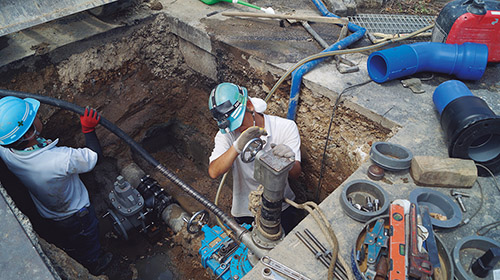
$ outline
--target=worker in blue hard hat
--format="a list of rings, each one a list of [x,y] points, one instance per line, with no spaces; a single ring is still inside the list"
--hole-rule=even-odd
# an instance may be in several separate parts
[[[267,106],[263,99],[248,97],[247,88],[230,83],[221,83],[212,90],[208,102],[209,108],[218,126],[219,130],[215,137],[215,145],[210,157],[209,174],[211,178],[216,178],[225,173],[232,167],[233,181],[233,195],[231,213],[237,222],[251,224],[254,218],[248,207],[249,201],[248,194],[258,188],[259,184],[254,178],[254,163],[244,163],[239,156],[246,144],[251,140],[259,137],[265,141],[264,150],[272,150],[275,155],[294,158],[295,162],[288,176],[297,180],[301,172],[300,135],[296,124],[291,120],[263,113]],[[281,223],[286,234],[302,219],[302,211],[283,203],[282,208]],[[284,196],[292,201],[295,196],[287,181]]]
[[[100,118],[95,110],[87,108],[84,115],[80,117],[82,130],[85,136],[87,148],[81,148],[57,147],[58,139],[53,141],[40,136],[43,126],[37,114],[40,105],[40,101],[30,98],[22,99],[10,96],[0,99],[0,157],[11,172],[15,174],[27,188],[38,212],[58,237],[54,242],[76,260],[89,269],[92,274],[99,275],[110,262],[113,255],[102,251],[99,239],[98,220],[89,199],[88,191],[77,174],[92,171],[102,153],[95,131]]]

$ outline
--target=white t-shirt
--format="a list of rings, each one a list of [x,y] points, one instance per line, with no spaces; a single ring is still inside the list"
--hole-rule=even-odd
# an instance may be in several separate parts
[[[253,216],[248,207],[249,200],[248,196],[250,192],[257,189],[260,184],[254,178],[253,174],[254,170],[254,162],[244,163],[239,155],[232,165],[233,183],[233,196],[231,214],[235,217]],[[265,127],[268,135],[260,137],[267,142],[263,149],[267,151],[271,150],[271,143],[278,144],[284,144],[290,147],[294,152],[296,161],[301,161],[300,146],[300,136],[297,126],[294,121],[275,116],[264,115]],[[232,146],[234,141],[239,137],[240,133],[234,132],[223,134],[219,131],[215,137],[215,145],[210,158],[210,163],[223,154]],[[296,197],[286,181],[285,197],[292,200]],[[290,206],[283,202],[283,210]]]
[[[31,151],[27,151],[15,152],[9,149],[0,146],[0,155],[10,171],[14,173],[23,183],[27,187],[39,213],[42,217],[55,220],[60,220],[70,216],[82,208],[90,205],[89,196],[85,186],[77,174],[91,171],[94,167],[98,158],[97,154],[89,148],[81,148],[57,147],[58,138],[54,142],[42,148]]]

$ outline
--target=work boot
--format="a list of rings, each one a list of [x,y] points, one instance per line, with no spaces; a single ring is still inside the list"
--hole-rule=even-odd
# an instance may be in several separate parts
[[[90,264],[88,267],[90,273],[96,276],[100,275],[108,266],[110,264],[113,257],[112,253],[108,252],[104,253],[102,253],[96,262]]]

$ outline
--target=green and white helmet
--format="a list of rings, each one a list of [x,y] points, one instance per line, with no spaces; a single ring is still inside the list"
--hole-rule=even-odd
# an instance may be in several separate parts
[[[246,109],[246,105],[248,98],[248,93],[246,88],[230,83],[221,83],[211,91],[208,104],[214,119],[216,120],[221,133],[225,133],[233,131],[240,127],[243,121]]]

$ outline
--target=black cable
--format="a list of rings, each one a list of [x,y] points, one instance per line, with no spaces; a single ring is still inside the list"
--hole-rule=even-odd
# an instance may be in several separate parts
[[[326,155],[326,152],[328,145],[331,129],[332,124],[335,116],[336,110],[340,102],[340,100],[343,94],[348,91],[354,88],[365,85],[371,82],[373,80],[368,80],[358,84],[347,87],[337,96],[332,112],[332,113],[327,134],[324,148],[322,158],[320,172],[317,189],[316,190],[315,196],[315,200],[318,204],[319,202],[319,197],[322,180],[324,171]]]
[[[500,187],[498,182],[495,176],[492,171],[485,166],[481,164],[477,163],[476,162],[476,166],[480,167],[484,169],[489,173],[491,177],[494,181],[496,187],[499,192],[500,192]]]
[[[469,223],[471,219],[472,219],[479,213],[482,208],[484,201],[484,197],[482,187],[478,180],[476,180],[476,182],[478,185],[480,192],[481,197],[480,204],[478,208],[470,217],[465,219],[458,225],[459,227],[465,225]]]
[[[477,235],[481,236],[485,235],[490,231],[495,228],[500,226],[500,220],[493,222],[485,225],[479,228],[476,232]],[[500,192],[500,188],[497,180],[494,174],[485,166],[481,164],[476,163],[476,166],[480,167],[486,170],[491,176],[491,178],[493,178],[495,185],[498,191]]]
[[[487,224],[478,229],[476,232],[477,235],[482,236],[486,235],[488,232],[495,228],[500,226],[500,220],[493,222],[489,224]],[[488,230],[485,230],[486,229]]]

